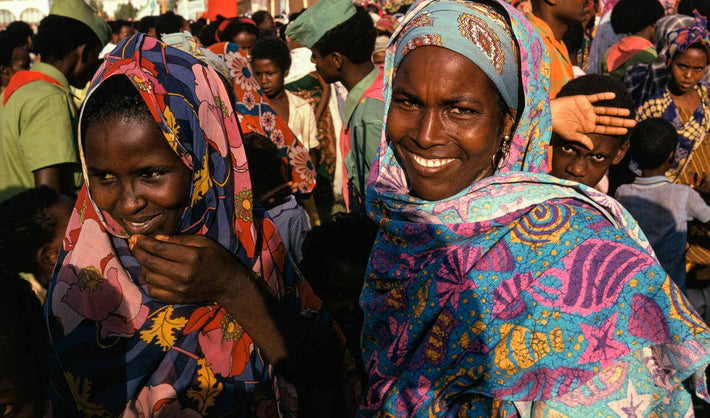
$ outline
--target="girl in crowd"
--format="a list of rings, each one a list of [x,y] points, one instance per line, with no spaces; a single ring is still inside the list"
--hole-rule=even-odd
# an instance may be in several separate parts
[[[539,69],[547,66],[542,41],[522,16],[505,2],[421,1],[413,5],[387,48],[384,95],[388,112],[379,156],[371,172],[367,200],[369,214],[380,224],[360,301],[364,311],[363,358],[369,379],[361,408],[362,415],[477,416],[629,416],[692,414],[692,399],[681,383],[692,376],[699,394],[707,399],[702,371],[710,360],[710,332],[657,262],[633,219],[613,200],[585,186],[547,176],[547,155],[551,126],[548,99],[549,81]]]
[[[47,301],[46,311],[53,351],[50,370],[55,414],[94,416],[112,415],[137,416],[294,416],[299,412],[309,414],[309,406],[342,405],[336,386],[341,377],[343,349],[318,300],[293,265],[273,224],[253,202],[247,165],[237,120],[226,90],[215,72],[193,56],[138,34],[121,42],[95,76],[80,120],[80,146],[86,183],[74,208]]]
[[[667,44],[664,54],[670,74],[667,84],[639,106],[636,119],[640,121],[650,118],[661,117],[672,123],[678,132],[679,141],[674,163],[666,175],[671,182],[679,181],[689,184],[687,179],[691,172],[702,173],[691,168],[691,161],[700,162],[692,156],[703,144],[710,130],[710,86],[701,81],[707,67],[710,54],[710,33],[707,29],[707,20],[696,13],[694,25],[680,28],[667,34]]]

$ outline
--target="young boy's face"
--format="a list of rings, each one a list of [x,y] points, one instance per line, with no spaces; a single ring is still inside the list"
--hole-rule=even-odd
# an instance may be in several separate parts
[[[287,73],[282,72],[277,63],[270,59],[255,59],[252,63],[254,75],[261,87],[265,95],[269,98],[273,98],[283,90],[285,77]]]
[[[593,150],[589,150],[578,143],[568,141],[553,134],[553,154],[551,175],[562,179],[574,181],[593,187],[597,185],[611,165],[619,163],[625,155],[629,145],[628,140],[621,146],[619,138],[598,134],[588,134],[594,145]]]

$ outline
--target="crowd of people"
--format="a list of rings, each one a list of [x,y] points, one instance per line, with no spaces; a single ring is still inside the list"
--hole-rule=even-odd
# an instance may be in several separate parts
[[[397,9],[346,0],[321,0],[296,14],[275,18],[266,12],[191,22],[172,12],[132,21],[105,21],[82,0],[55,0],[36,30],[24,22],[12,22],[0,36],[0,417],[96,417],[249,416],[266,417],[433,416],[508,417],[557,416],[704,416],[710,409],[705,373],[710,359],[710,127],[710,0],[420,0]]]

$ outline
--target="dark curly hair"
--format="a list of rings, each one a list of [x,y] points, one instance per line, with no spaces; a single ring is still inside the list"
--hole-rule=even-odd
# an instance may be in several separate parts
[[[60,200],[60,194],[55,190],[46,186],[42,186],[19,193],[0,203],[0,217],[3,221],[0,226],[0,260],[8,271],[34,273],[39,268],[35,256],[42,247],[54,239],[58,220],[49,209]]]
[[[269,59],[275,62],[282,72],[286,72],[290,67],[292,63],[288,46],[281,39],[274,37],[268,37],[257,40],[250,52],[252,64],[256,59]]]
[[[337,52],[343,55],[355,64],[360,64],[370,60],[374,48],[376,36],[376,31],[372,19],[366,10],[361,6],[356,6],[356,14],[347,20],[326,32],[312,48],[317,50],[322,55],[327,55],[333,52]]]
[[[660,167],[669,157],[676,148],[678,143],[678,138],[677,131],[671,123],[662,118],[651,118],[639,122],[633,130],[630,137],[630,153],[642,169],[654,169]]]
[[[142,120],[144,121],[153,120],[150,111],[136,88],[125,75],[116,75],[110,77],[105,81],[89,96],[84,105],[81,122],[81,136],[85,137],[87,129],[93,124],[101,120],[112,118],[119,118],[125,120]]]
[[[82,45],[86,44],[82,58],[86,60],[90,52],[95,50],[101,45],[101,41],[93,30],[85,24],[75,19],[51,14],[40,21],[34,49],[42,58],[44,62],[52,63],[60,61],[76,48]]]

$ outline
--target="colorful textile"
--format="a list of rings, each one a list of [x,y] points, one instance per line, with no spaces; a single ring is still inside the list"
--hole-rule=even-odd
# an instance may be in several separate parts
[[[710,132],[710,85],[702,82],[694,87],[700,98],[700,104],[692,113],[678,108],[673,100],[667,87],[664,87],[646,101],[637,109],[636,116],[637,121],[659,117],[671,122],[678,133],[678,144],[674,161],[666,175],[671,182],[676,182],[679,176],[685,169],[692,157],[693,153],[707,137]],[[632,160],[631,168],[639,176],[640,170]]]
[[[632,66],[639,62],[650,63],[656,56],[655,45],[646,39],[632,35],[624,38],[609,48],[604,57],[602,69],[604,74],[613,74],[616,78],[621,79],[627,67]]]
[[[371,256],[360,301],[365,315],[362,346],[369,380],[360,411],[362,416],[509,416],[539,411],[552,412],[581,407],[588,416],[626,416],[626,403],[643,397],[641,417],[653,411],[692,413],[690,397],[679,382],[693,375],[700,395],[708,399],[702,372],[709,361],[710,333],[656,261],[649,246],[633,219],[612,198],[579,184],[546,176],[548,144],[551,132],[546,76],[539,69],[547,65],[542,41],[527,20],[501,0],[499,8],[507,15],[520,57],[520,84],[524,100],[519,107],[510,153],[497,173],[442,201],[424,201],[410,195],[406,174],[383,133],[378,159],[372,167],[367,198],[368,213],[381,226]],[[413,5],[389,45],[386,57],[384,95],[388,108],[399,61],[394,59],[409,26],[437,20],[440,8],[458,7],[460,15],[493,15],[488,6],[471,2],[424,0]],[[638,368],[642,347],[655,346],[643,370]],[[449,35],[461,32],[454,22],[439,27]],[[441,34],[431,30],[430,39]],[[625,391],[633,383],[633,394]]]
[[[222,57],[227,64],[232,78],[235,96],[237,114],[242,133],[256,132],[269,138],[279,148],[282,159],[287,163],[290,170],[291,180],[297,184],[299,192],[310,193],[315,186],[315,171],[308,152],[298,141],[296,137],[289,128],[287,122],[274,111],[253,75],[249,63],[249,59],[245,51],[236,44],[227,42],[223,42],[210,45],[209,50]]]
[[[666,41],[666,46],[663,52],[666,59],[666,65],[670,66],[671,61],[677,52],[683,52],[691,45],[698,43],[705,47],[706,52],[710,57],[710,31],[707,30],[707,19],[694,10],[694,25],[680,28],[668,33]]]
[[[549,56],[549,64],[544,68],[539,69],[538,71],[543,71],[545,76],[549,76],[550,82],[549,95],[553,99],[566,83],[574,78],[573,70],[567,47],[561,40],[557,40],[549,25],[541,19],[532,14],[527,14],[527,18],[542,38]]]
[[[692,25],[694,21],[691,17],[683,15],[671,15],[660,18],[655,27],[656,47],[657,57],[650,63],[643,63],[637,64],[627,70],[623,77],[623,81],[632,97],[636,106],[641,104],[657,91],[661,88],[665,86],[670,76],[666,62],[665,56],[662,52],[668,41],[668,34],[679,28]]]
[[[318,156],[318,163],[316,170],[318,177],[332,183],[335,171],[336,155],[336,136],[330,111],[326,105],[317,122]],[[284,86],[287,90],[307,101],[314,112],[322,100],[323,90],[318,78],[317,72],[312,71],[300,78],[292,81]]]
[[[298,406],[294,388],[276,375],[255,344],[235,319],[217,304],[170,305],[150,297],[139,264],[129,249],[126,235],[108,213],[98,210],[85,185],[73,210],[47,300],[46,312],[54,356],[51,370],[52,386],[56,392],[54,410],[60,416],[65,408],[85,416],[227,416],[296,416]],[[106,78],[124,74],[136,86],[169,144],[193,172],[191,202],[183,214],[179,228],[181,234],[202,234],[221,244],[252,269],[267,290],[288,307],[319,320],[326,320],[319,303],[292,263],[275,228],[262,209],[253,206],[248,167],[235,114],[223,83],[212,69],[190,55],[141,34],[124,39],[95,74],[89,97]]]

